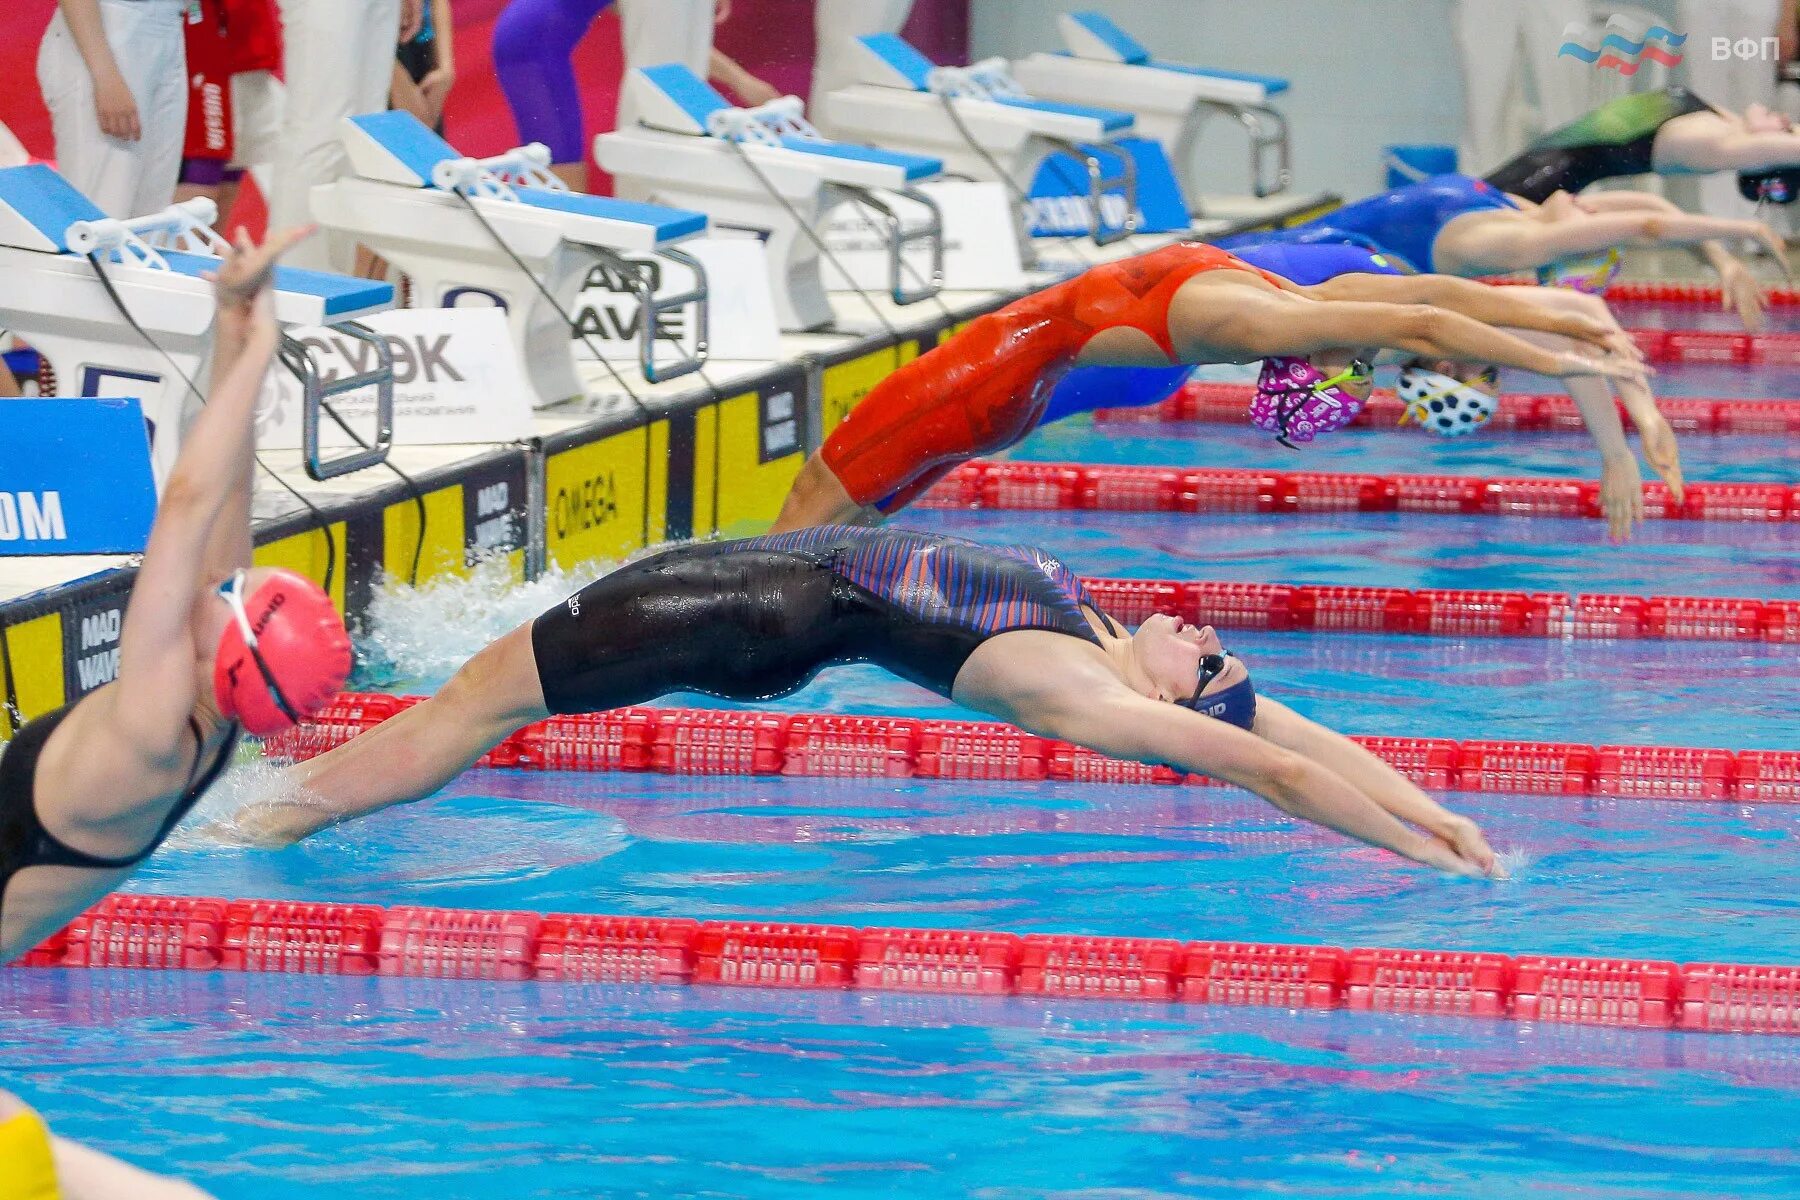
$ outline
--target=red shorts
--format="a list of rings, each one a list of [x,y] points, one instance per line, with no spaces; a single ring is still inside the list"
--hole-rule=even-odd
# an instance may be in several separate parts
[[[1013,445],[1034,429],[1054,387],[1093,335],[1108,328],[1136,328],[1149,336],[1172,362],[1177,359],[1168,328],[1168,309],[1179,287],[1197,274],[1220,268],[1253,271],[1279,288],[1281,282],[1211,245],[1182,243],[1099,267],[979,318],[961,333],[882,380],[825,443],[820,456],[855,503],[895,512],[957,463]]]
[[[279,69],[281,57],[280,23],[273,0],[202,0],[198,20],[189,20],[184,29],[190,95],[183,158],[229,162],[234,156],[230,76],[249,71]]]

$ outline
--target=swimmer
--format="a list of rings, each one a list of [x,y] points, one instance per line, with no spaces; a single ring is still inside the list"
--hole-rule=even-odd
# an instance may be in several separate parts
[[[41,1117],[12,1094],[0,1090],[0,1182],[0,1200],[161,1200],[212,1200],[209,1194],[188,1183],[147,1172],[103,1153],[50,1134]]]
[[[1592,375],[1642,380],[1646,368],[1615,331],[1584,315],[1529,303],[1501,289],[1444,280],[1443,304],[1385,301],[1408,281],[1371,274],[1345,275],[1313,288],[1302,288],[1208,244],[1182,243],[1098,267],[976,319],[958,335],[884,378],[804,464],[773,528],[779,533],[814,525],[870,521],[903,508],[960,462],[1016,443],[1035,427],[1057,382],[1070,367],[1265,362],[1251,406],[1252,422],[1290,441],[1305,441],[1348,424],[1361,409],[1373,382],[1371,360],[1382,348],[1419,358],[1516,367],[1558,377]],[[1552,351],[1530,343],[1496,325],[1572,337],[1594,353]]]
[[[1358,244],[1400,259],[1416,271],[1475,277],[1535,270],[1541,281],[1595,291],[1603,288],[1621,248],[1702,244],[1710,240],[1744,238],[1760,243],[1787,272],[1786,246],[1765,222],[1689,215],[1683,212],[1639,209],[1608,211],[1591,206],[1563,191],[1552,192],[1540,203],[1510,196],[1490,183],[1464,175],[1446,174],[1398,187],[1346,205],[1292,229],[1241,235],[1221,241],[1226,248],[1248,243],[1284,242]]]
[[[166,837],[228,765],[240,733],[272,734],[322,706],[339,691],[350,669],[350,643],[330,600],[314,583],[288,571],[251,568],[250,511],[255,403],[276,342],[270,286],[275,260],[304,234],[278,235],[259,248],[240,232],[213,279],[217,302],[212,382],[207,402],[193,422],[166,483],[125,615],[115,679],[80,699],[15,728],[0,750],[0,964],[25,953],[127,877]]]
[[[1642,476],[1620,420],[1613,390],[1637,426],[1647,459],[1679,503],[1684,491],[1676,435],[1644,383],[1575,375],[1563,381],[1601,455],[1601,500],[1612,538],[1628,539],[1644,511]],[[1448,277],[1412,275],[1382,253],[1351,245],[1271,243],[1240,246],[1233,252],[1245,262],[1313,290],[1318,298],[1373,299],[1370,288],[1387,287],[1386,301],[1455,307],[1466,292],[1469,303],[1479,303],[1485,293],[1468,291],[1481,285]],[[1437,433],[1453,437],[1479,430],[1498,411],[1499,381],[1493,368],[1470,362],[1412,357],[1402,361],[1397,391],[1409,406],[1402,422],[1417,423]],[[1157,404],[1174,392],[1191,373],[1190,367],[1093,367],[1072,369],[1053,389],[1039,426],[1102,407],[1126,408]],[[1623,346],[1629,339],[1601,298],[1564,288],[1511,288],[1511,298],[1582,315],[1615,330],[1614,341]],[[1341,297],[1319,285],[1357,275],[1407,278],[1384,286],[1368,280],[1349,280],[1354,291]],[[1576,348],[1562,335],[1514,329],[1518,335],[1555,351]]]
[[[1556,191],[1576,193],[1603,179],[1653,173],[1669,175],[1738,171],[1740,190],[1747,199],[1789,204],[1800,198],[1800,135],[1790,117],[1755,103],[1740,114],[1716,107],[1680,85],[1669,85],[1659,90],[1625,95],[1542,137],[1531,147],[1484,177],[1502,191],[1539,204]]]
[[[280,845],[341,821],[433,794],[522,725],[556,714],[596,713],[687,690],[739,701],[764,701],[793,693],[829,664],[868,663],[1035,734],[1067,740],[1116,757],[1199,773],[1247,788],[1289,813],[1452,874],[1493,876],[1496,858],[1474,822],[1448,811],[1362,747],[1256,692],[1243,661],[1222,648],[1216,632],[1157,614],[1129,635],[1105,615],[1071,571],[1049,553],[1030,547],[991,548],[958,538],[902,530],[826,526],[786,535],[687,545],[656,553],[602,577],[478,653],[434,695],[328,753],[290,768],[288,796],[238,816],[239,835]]]

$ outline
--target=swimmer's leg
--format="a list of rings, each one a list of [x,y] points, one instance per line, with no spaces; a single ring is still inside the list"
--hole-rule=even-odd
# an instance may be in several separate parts
[[[527,622],[479,652],[434,695],[322,756],[294,765],[285,777],[296,791],[243,814],[235,822],[241,837],[260,844],[284,845],[351,818],[428,796],[474,764],[480,757],[520,727],[548,716],[533,647],[532,624]]]
[[[814,451],[805,461],[770,532],[780,533],[827,524],[859,524],[867,521],[867,509],[853,500],[838,478],[825,463],[820,452]]]

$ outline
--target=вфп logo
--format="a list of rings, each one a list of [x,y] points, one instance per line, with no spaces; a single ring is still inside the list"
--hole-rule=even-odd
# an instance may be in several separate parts
[[[1687,39],[1686,35],[1673,32],[1658,25],[1646,29],[1624,16],[1614,14],[1606,21],[1603,34],[1597,46],[1592,48],[1587,44],[1593,33],[1592,28],[1580,22],[1571,22],[1565,28],[1559,55],[1577,58],[1601,69],[1613,69],[1625,76],[1635,75],[1644,59],[1670,66],[1678,65],[1684,57],[1678,49]]]

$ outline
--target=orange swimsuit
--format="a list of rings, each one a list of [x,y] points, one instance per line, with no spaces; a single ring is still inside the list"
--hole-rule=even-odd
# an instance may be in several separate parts
[[[821,458],[856,503],[896,511],[961,462],[1017,443],[1035,427],[1054,387],[1092,337],[1105,329],[1134,328],[1148,335],[1172,363],[1177,359],[1168,328],[1168,309],[1178,289],[1195,275],[1220,268],[1254,272],[1279,288],[1283,282],[1216,247],[1199,243],[1180,243],[1114,263],[1105,264],[976,319],[964,331],[883,379],[822,446]]]

